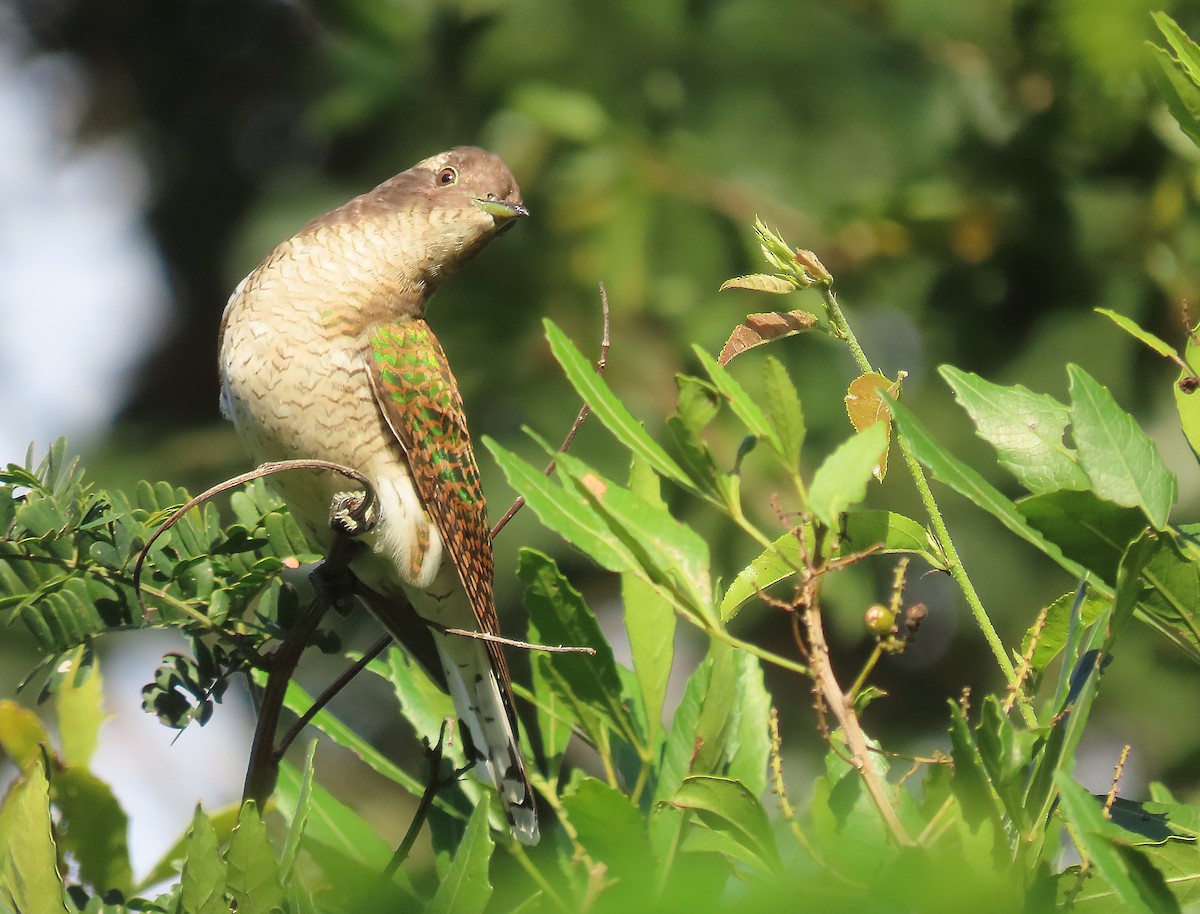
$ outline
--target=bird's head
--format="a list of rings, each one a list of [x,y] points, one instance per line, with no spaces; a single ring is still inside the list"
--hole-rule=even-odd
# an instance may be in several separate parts
[[[522,202],[519,187],[506,165],[498,156],[477,147],[457,147],[421,161],[377,188],[375,193],[380,201],[393,206],[404,241],[413,246],[406,254],[416,260],[410,264],[421,269],[432,286],[483,249],[492,238],[509,228],[528,213]]]

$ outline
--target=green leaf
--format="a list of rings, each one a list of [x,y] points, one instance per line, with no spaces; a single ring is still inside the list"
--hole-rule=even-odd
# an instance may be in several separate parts
[[[338,744],[355,754],[372,769],[402,787],[414,796],[420,797],[424,793],[425,785],[402,769],[326,709],[322,709],[313,718],[310,723]],[[313,698],[294,681],[289,682],[285,698],[285,706],[298,714],[303,714],[313,705]],[[462,814],[439,796],[434,799],[435,807],[461,818]]]
[[[179,871],[179,861],[189,859],[188,844],[193,824],[189,823],[187,828],[177,841],[163,853],[157,862],[135,887],[135,892],[143,893],[149,888],[174,877]],[[215,845],[219,846],[227,841],[237,823],[240,810],[239,804],[230,804],[207,816],[210,827],[215,834]],[[224,885],[224,870],[222,869],[220,878],[222,889]]]
[[[1062,595],[1048,606],[1046,617],[1031,658],[1031,667],[1036,672],[1043,672],[1065,648],[1074,625],[1090,626],[1111,606],[1111,600],[1086,590],[1082,596],[1074,591]],[[1032,633],[1032,628],[1026,632],[1020,648],[1021,655],[1025,656],[1028,651]]]
[[[70,685],[56,690],[55,705],[63,757],[66,764],[74,766],[86,766],[90,761],[98,743],[99,730],[106,717],[103,702],[103,685],[98,664],[94,664],[86,669],[79,668],[83,650],[81,646],[67,662],[76,673]]]
[[[721,365],[700,346],[695,344],[693,351],[708,373],[718,391],[725,397],[733,411],[746,427],[751,434],[765,441],[776,455],[786,462],[787,455],[782,442],[775,430],[767,420],[766,416],[742,386],[725,367]]]
[[[1017,502],[1017,508],[1033,528],[1060,547],[1067,558],[1091,570],[1103,581],[1111,585],[1115,580],[1117,568],[1130,542],[1138,536],[1145,527],[1145,516],[1135,508],[1122,507],[1101,499],[1095,492],[1063,490],[1025,498]]]
[[[1193,661],[1200,662],[1200,563],[1194,550],[1187,548],[1196,531],[1189,529],[1183,537],[1160,533],[1155,542],[1141,577],[1146,587],[1138,601],[1138,609],[1141,617],[1182,649]]]
[[[1122,410],[1107,390],[1076,365],[1067,365],[1070,382],[1072,431],[1081,465],[1091,481],[1093,491],[1102,498],[1120,505],[1141,508],[1156,530],[1163,530],[1177,493],[1176,479],[1166,467],[1156,447],[1131,416]]]
[[[1000,798],[990,781],[975,735],[966,718],[963,708],[957,702],[950,702],[951,727],[950,734],[954,766],[951,788],[961,807],[964,820],[973,827],[977,827],[984,820],[990,821],[998,834],[1002,833],[1004,825],[1004,809]]]
[[[63,883],[57,867],[58,854],[53,840],[49,798],[49,787],[46,777],[44,757],[38,756],[9,789],[0,806],[0,898],[10,901],[15,911],[42,914],[66,914]]]
[[[489,866],[494,847],[488,823],[490,799],[485,795],[474,809],[449,869],[426,910],[427,914],[482,914],[492,895],[492,886],[489,880]]]
[[[381,873],[392,857],[391,849],[364,819],[336,798],[325,788],[314,782],[311,786],[309,801],[309,815],[301,845],[311,853],[315,843],[330,849],[346,859],[359,864],[364,872]],[[304,782],[303,776],[289,763],[283,762],[280,767],[280,775],[275,797],[280,809],[290,820],[299,812],[299,804]]]
[[[1200,458],[1200,388],[1184,382],[1193,376],[1196,369],[1200,367],[1200,346],[1195,335],[1200,326],[1199,324],[1189,336],[1185,351],[1185,360],[1192,372],[1181,370],[1176,382],[1173,386],[1173,393],[1182,428],[1194,455]]]
[[[1170,51],[1149,43],[1147,47],[1158,66],[1149,68],[1149,72],[1161,96],[1184,133],[1196,144],[1200,146],[1200,50],[1169,16],[1161,12],[1151,14],[1170,47]]]
[[[775,841],[766,813],[757,797],[737,780],[708,776],[694,776],[685,779],[670,801],[671,805],[698,813],[706,826],[722,834],[749,853],[741,859],[755,861],[759,870],[768,874],[779,874],[782,867]],[[705,850],[719,849],[717,845],[708,845]]]
[[[248,801],[243,806],[238,826],[234,829],[226,855],[228,890],[236,902],[239,914],[272,914],[273,910],[282,906],[284,897],[273,847],[267,835],[265,826],[253,801]]]
[[[742,783],[757,797],[766,792],[770,745],[768,740],[771,697],[766,689],[763,670],[758,658],[743,651],[737,651],[733,654],[735,686],[734,698],[724,736],[725,756],[724,774]]]
[[[866,498],[867,487],[880,463],[881,456],[887,444],[887,433],[883,424],[877,424],[857,433],[842,444],[823,462],[814,475],[808,494],[809,507],[813,514],[828,527],[837,529],[839,515]]]
[[[566,453],[558,455],[557,471],[561,479],[569,480],[579,495],[587,499],[613,535],[636,559],[631,570],[672,596],[678,607],[694,616],[712,620],[714,615],[709,574],[709,555],[707,543],[692,529],[674,518],[662,503],[647,500],[605,478],[578,459]]]
[[[610,571],[619,573],[631,570],[638,564],[630,551],[618,540],[603,533],[605,525],[598,514],[583,497],[552,483],[539,470],[486,436],[482,439],[504,472],[509,484],[525,498],[528,505],[545,525]]]
[[[600,422],[624,445],[632,452],[648,462],[659,474],[690,490],[695,489],[687,475],[651,437],[620,401],[566,335],[547,318],[544,323],[551,350],[572,385]]]
[[[1022,385],[1004,386],[993,383],[949,365],[942,365],[938,371],[954,391],[958,401],[970,415],[980,437],[995,447],[1000,461],[1034,495],[1066,489],[1079,490],[1090,488],[1088,476],[1079,465],[1075,452],[1065,444],[1063,438],[1070,416],[1067,408],[1047,395],[1034,393]]]
[[[1073,827],[1073,836],[1080,844],[1080,852],[1094,870],[1114,892],[1124,910],[1136,914],[1165,914],[1179,910],[1179,906],[1167,887],[1161,873],[1154,869],[1140,852],[1125,843],[1123,830],[1103,817],[1101,802],[1077,784],[1063,772],[1057,779],[1061,817]]]
[[[315,756],[318,740],[312,739],[305,755],[305,762],[295,800],[293,814],[290,819],[287,835],[280,861],[279,869],[284,886],[295,884],[295,868],[304,832],[311,810]]]
[[[564,792],[561,801],[569,822],[575,830],[579,842],[593,858],[606,865],[611,876],[621,880],[631,879],[641,884],[650,873],[653,856],[648,836],[646,819],[624,793],[594,778],[585,776],[575,785]]]
[[[52,779],[56,806],[60,814],[60,847],[72,853],[79,865],[80,876],[84,881],[102,891],[116,889],[127,895],[134,884],[127,841],[128,817],[109,786],[85,768],[72,766],[55,771]]]
[[[624,621],[630,644],[631,654],[647,716],[647,736],[652,745],[662,725],[662,712],[674,656],[674,641],[677,618],[671,605],[656,589],[635,574],[627,573],[621,576],[621,591]],[[630,489],[634,494],[666,510],[661,498],[659,478],[643,462],[635,460],[631,468]]]
[[[50,738],[37,714],[10,699],[2,699],[0,703],[0,746],[6,755],[25,771],[29,766],[36,765],[41,754],[41,747],[50,743]]]
[[[881,555],[903,553],[918,555],[936,569],[945,570],[945,559],[931,551],[930,536],[923,526],[906,516],[891,511],[864,510],[846,512],[834,558],[861,552],[875,547],[875,553]],[[738,574],[723,595],[720,605],[721,619],[726,622],[733,618],[745,603],[756,596],[758,592],[792,576],[803,563],[803,555],[797,535],[805,535],[805,545],[811,552],[813,541],[811,530],[805,529],[802,533],[788,532],[778,538]]]
[[[1064,555],[1057,545],[1048,540],[1028,523],[1010,500],[992,486],[975,470],[952,455],[938,444],[914,415],[902,404],[892,398],[890,404],[896,421],[907,438],[914,457],[931,470],[935,477],[978,506],[989,512],[1011,531],[1040,550],[1078,579],[1087,573],[1084,567]]]
[[[783,448],[783,463],[794,471],[798,471],[802,447],[806,434],[806,426],[798,393],[782,363],[773,356],[768,356],[763,364],[766,377],[764,392],[768,416],[776,436]]]
[[[579,593],[562,574],[552,559],[536,550],[521,549],[517,574],[526,585],[525,603],[530,616],[530,635],[537,643],[594,648],[594,656],[577,653],[542,653],[536,655],[535,661],[559,694],[589,731],[594,740],[601,744],[605,737],[597,728],[608,728],[636,746],[637,736],[627,712],[620,703],[621,685],[611,648],[606,641],[592,612]]]
[[[1106,308],[1095,308],[1096,312],[1108,318],[1124,331],[1163,357],[1173,359],[1177,357],[1175,349],[1155,335],[1145,330],[1128,317]]]
[[[229,914],[229,905],[225,896],[227,865],[220,853],[218,837],[208,818],[197,805],[182,848],[184,859],[179,892],[179,911],[188,914]]]

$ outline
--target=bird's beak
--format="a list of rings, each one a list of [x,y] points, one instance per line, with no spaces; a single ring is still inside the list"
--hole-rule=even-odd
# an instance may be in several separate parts
[[[523,205],[495,199],[473,198],[474,204],[482,210],[491,215],[499,222],[503,223],[518,217],[529,216],[529,211]]]

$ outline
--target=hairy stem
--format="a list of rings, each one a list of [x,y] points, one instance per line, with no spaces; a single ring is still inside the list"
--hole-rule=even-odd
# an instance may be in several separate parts
[[[898,432],[897,441],[940,546],[946,559],[949,572],[965,598],[969,608],[1009,685],[1016,681],[1016,670],[970,579],[958,554],[927,480],[924,470],[916,459],[905,436]],[[849,326],[834,293],[828,286],[822,286],[822,292],[831,324],[839,337],[845,340],[860,370],[866,373],[872,372],[873,368]],[[1027,699],[1022,698],[1018,705],[1026,725],[1036,725],[1036,716]]]

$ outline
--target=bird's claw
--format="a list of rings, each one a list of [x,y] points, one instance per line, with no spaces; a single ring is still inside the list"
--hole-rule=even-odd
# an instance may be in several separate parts
[[[378,521],[378,511],[374,501],[368,501],[366,493],[362,491],[337,492],[330,501],[330,526],[336,532],[352,537],[358,537],[370,531]]]

